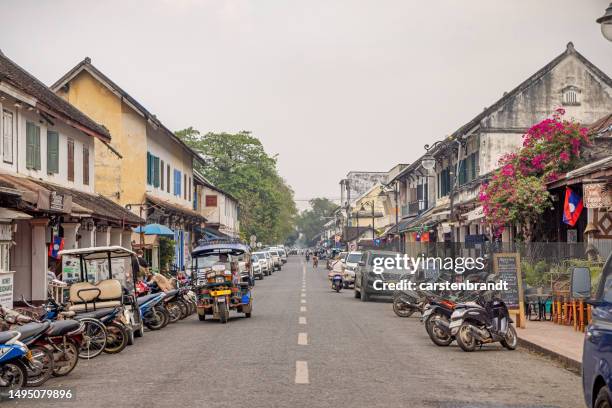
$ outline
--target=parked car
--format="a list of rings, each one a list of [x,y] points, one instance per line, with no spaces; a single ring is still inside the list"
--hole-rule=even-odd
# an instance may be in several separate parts
[[[271,249],[267,251],[271,254],[273,262],[274,267],[275,269],[280,271],[282,267],[282,261],[279,252],[275,249]]]
[[[371,295],[382,296],[389,296],[393,294],[393,290],[382,290],[382,287],[374,288],[374,282],[378,280],[386,283],[399,282],[404,271],[397,269],[386,269],[380,274],[374,273],[373,268],[374,260],[378,258],[396,258],[397,252],[374,250],[369,250],[362,253],[355,269],[354,286],[354,294],[355,298],[359,298],[365,302],[369,300]],[[347,266],[349,263],[349,259],[352,253],[349,253],[347,260]]]
[[[263,265],[261,265],[265,263],[265,260],[262,261],[264,262],[260,262],[260,257],[252,253],[251,258],[251,262],[253,274],[254,277],[259,279],[262,280],[264,279],[264,272]]]
[[[257,256],[263,272],[265,276],[268,276],[272,274],[273,268],[272,264],[271,257],[267,252],[263,251],[257,251],[259,252],[255,252],[252,254]]]
[[[612,362],[612,253],[608,258],[602,271],[594,298],[588,301],[592,307],[592,320],[587,328],[584,340],[582,367],[582,380],[585,402],[589,408],[612,406],[612,393],[610,387],[612,383],[612,372],[610,368]],[[590,282],[590,272],[588,268],[574,268],[571,281],[572,285],[571,291],[573,296],[577,290],[576,286],[582,286],[581,293],[590,294],[591,287]],[[582,285],[579,284],[582,279]]]

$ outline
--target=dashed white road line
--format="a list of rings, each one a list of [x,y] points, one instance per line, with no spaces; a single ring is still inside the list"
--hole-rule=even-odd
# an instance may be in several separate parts
[[[308,337],[307,333],[302,332],[298,334],[298,345],[308,345]]]
[[[302,316],[300,316],[299,319],[299,324],[304,325],[308,324],[307,323],[306,317]]]
[[[300,312],[306,312],[307,310],[306,306],[301,306],[300,308]]]
[[[306,295],[307,294],[303,293],[302,292],[301,297],[306,297]]]
[[[296,366],[295,383],[298,384],[309,384],[309,380],[308,363],[305,361],[296,361]]]
[[[306,304],[307,303],[305,299],[301,299],[301,303],[304,304]]]

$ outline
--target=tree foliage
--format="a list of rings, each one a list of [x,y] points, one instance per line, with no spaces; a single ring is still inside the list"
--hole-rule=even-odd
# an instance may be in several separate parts
[[[297,211],[293,197],[293,191],[279,175],[276,166],[277,162],[276,157],[268,155],[260,141],[248,131],[242,131],[238,133],[210,133],[202,134],[192,127],[175,132],[177,136],[202,156],[206,165],[195,164],[196,169],[213,184],[236,197],[240,206],[240,226],[242,238],[248,240],[251,235],[256,235],[258,241],[271,244],[284,242],[295,229],[294,224]]]
[[[331,218],[338,206],[328,199],[326,198],[314,198],[309,201],[311,208],[300,213],[297,218],[296,223],[298,231],[302,234],[307,245],[313,245],[315,240],[315,239],[322,230],[324,226]]]

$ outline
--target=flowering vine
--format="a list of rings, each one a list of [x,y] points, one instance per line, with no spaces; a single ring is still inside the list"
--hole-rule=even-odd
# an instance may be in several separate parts
[[[481,186],[479,198],[482,203],[486,221],[492,226],[494,235],[499,236],[503,231],[504,227],[513,224],[518,226],[523,237],[527,242],[532,239],[534,225],[546,209],[551,207],[551,198],[545,184],[556,180],[564,173],[576,167],[583,147],[589,143],[588,130],[575,122],[562,119],[565,110],[559,107],[552,116],[531,127],[523,137],[523,143],[518,152],[504,155],[499,162],[499,168],[493,172],[489,181]]]

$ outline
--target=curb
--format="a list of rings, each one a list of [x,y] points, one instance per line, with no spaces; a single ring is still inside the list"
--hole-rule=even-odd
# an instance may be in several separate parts
[[[577,375],[581,375],[582,369],[582,363],[574,359],[553,351],[533,342],[518,337],[518,343],[521,347],[533,352],[543,355],[561,364],[565,368]]]

